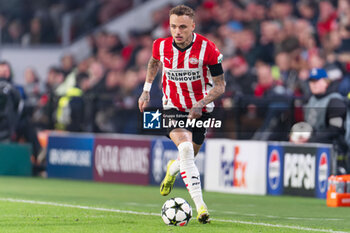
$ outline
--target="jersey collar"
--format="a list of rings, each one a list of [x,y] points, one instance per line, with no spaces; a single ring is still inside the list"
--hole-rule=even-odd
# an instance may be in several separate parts
[[[196,38],[196,33],[193,33],[193,37],[192,41],[188,46],[184,48],[180,48],[175,42],[174,40],[173,43],[172,43],[175,48],[181,52],[183,52],[190,48],[193,44]]]

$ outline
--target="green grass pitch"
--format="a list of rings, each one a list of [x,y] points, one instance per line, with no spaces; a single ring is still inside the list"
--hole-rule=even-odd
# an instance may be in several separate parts
[[[211,224],[201,225],[193,218],[186,227],[176,227],[166,226],[162,221],[160,214],[162,204],[170,197],[183,197],[194,207],[193,203],[185,189],[175,188],[168,198],[160,196],[158,187],[150,186],[139,186],[78,181],[32,178],[0,177],[0,233],[24,232],[28,233],[79,232],[83,233],[88,232],[94,233],[111,232],[164,232],[168,233],[181,232],[215,233],[220,232],[325,232],[333,233],[338,232],[350,232],[350,208],[328,208],[325,201],[320,199],[282,196],[268,196],[238,195],[208,192],[204,192],[204,197],[207,203],[213,220]]]

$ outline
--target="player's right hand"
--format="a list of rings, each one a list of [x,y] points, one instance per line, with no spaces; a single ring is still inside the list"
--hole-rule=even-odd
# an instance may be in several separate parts
[[[142,113],[144,110],[147,106],[150,100],[150,93],[147,91],[143,91],[140,97],[139,98],[138,103],[139,109]]]

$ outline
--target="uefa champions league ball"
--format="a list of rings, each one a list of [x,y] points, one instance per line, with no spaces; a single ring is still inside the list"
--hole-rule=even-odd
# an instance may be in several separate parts
[[[190,220],[192,216],[192,208],[188,202],[182,198],[176,197],[168,200],[164,203],[162,207],[161,216],[165,224],[169,225],[178,226],[186,226]]]

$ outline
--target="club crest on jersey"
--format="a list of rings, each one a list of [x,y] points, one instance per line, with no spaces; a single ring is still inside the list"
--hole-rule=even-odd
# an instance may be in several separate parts
[[[193,65],[195,65],[199,63],[199,61],[196,57],[192,57],[189,59],[189,63]]]

